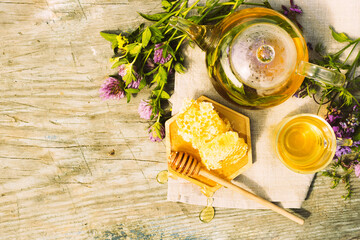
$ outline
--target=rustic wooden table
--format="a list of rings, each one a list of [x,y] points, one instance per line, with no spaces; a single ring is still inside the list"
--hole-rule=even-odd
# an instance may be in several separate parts
[[[111,54],[110,45],[99,36],[100,30],[121,29],[133,29],[143,20],[138,16],[137,11],[148,13],[160,10],[160,1],[156,0],[2,0],[0,6],[0,148],[0,239],[360,239],[360,179],[352,178],[354,193],[352,200],[344,201],[340,196],[345,193],[342,187],[333,190],[329,190],[330,180],[321,176],[316,177],[302,209],[294,211],[306,218],[305,226],[300,226],[269,210],[216,209],[216,218],[207,224],[199,222],[198,215],[202,207],[166,201],[167,187],[156,182],[155,177],[159,171],[166,169],[165,144],[149,142],[146,131],[150,124],[138,117],[137,106],[142,98],[147,98],[149,92],[145,90],[128,104],[124,102],[100,101],[98,87],[111,71],[108,59]]]

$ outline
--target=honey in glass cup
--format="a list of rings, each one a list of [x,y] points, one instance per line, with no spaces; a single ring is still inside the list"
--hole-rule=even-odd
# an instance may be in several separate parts
[[[300,114],[286,119],[281,122],[276,129],[275,136],[275,150],[278,157],[286,167],[295,172],[305,174],[315,173],[325,168],[333,159],[336,149],[336,138],[332,127],[322,118],[313,114]]]

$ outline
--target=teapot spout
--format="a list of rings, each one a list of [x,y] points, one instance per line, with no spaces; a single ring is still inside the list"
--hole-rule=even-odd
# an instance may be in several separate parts
[[[198,25],[194,23],[183,18],[172,16],[169,20],[169,24],[176,29],[181,31],[187,34],[189,38],[193,40],[203,51],[207,51],[211,46],[211,36],[212,38],[211,29],[214,27],[212,26]]]

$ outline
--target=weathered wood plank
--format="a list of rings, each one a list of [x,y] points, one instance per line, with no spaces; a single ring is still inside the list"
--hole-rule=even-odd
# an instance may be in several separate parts
[[[298,226],[268,210],[216,209],[216,217],[210,224],[202,224],[197,218],[202,207],[166,201],[166,186],[158,184],[155,179],[158,172],[166,168],[164,144],[150,143],[146,131],[150,123],[138,119],[137,106],[141,99],[148,96],[149,91],[140,94],[129,103],[112,101],[104,102],[98,98],[98,87],[111,71],[108,59],[111,54],[110,45],[98,35],[101,30],[132,29],[142,22],[136,11],[149,13],[161,10],[160,1],[94,0],[16,0],[0,1],[0,195],[0,239],[308,239],[350,239],[360,236],[359,220],[360,204],[360,179],[352,179],[355,187],[353,200],[345,202],[339,197],[344,191],[340,188],[330,192],[328,179],[319,176],[314,183],[313,190],[300,213],[308,217],[304,226]]]

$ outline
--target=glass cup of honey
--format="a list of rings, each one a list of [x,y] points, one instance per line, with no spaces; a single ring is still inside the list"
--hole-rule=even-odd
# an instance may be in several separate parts
[[[336,151],[337,141],[336,137],[332,128],[323,118],[313,114],[300,114],[284,119],[275,129],[275,142],[274,140],[276,154],[281,161],[286,167],[295,172],[305,174],[309,174],[317,172],[325,168],[332,160]]]

